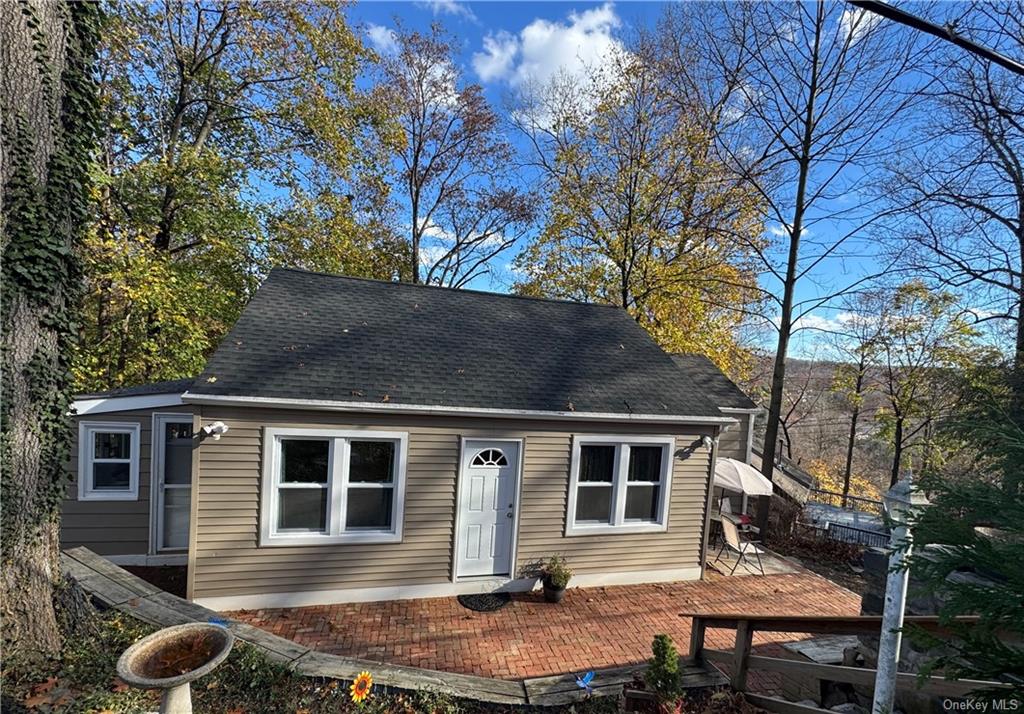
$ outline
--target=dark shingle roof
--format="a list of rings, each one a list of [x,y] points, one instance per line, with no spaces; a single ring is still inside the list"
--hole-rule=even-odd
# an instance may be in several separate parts
[[[720,407],[740,409],[752,409],[757,408],[756,404],[712,362],[704,355],[679,353],[670,355],[677,365],[685,372],[701,391]]]
[[[274,269],[189,390],[190,394],[541,411],[721,417],[718,407],[624,311],[615,307],[341,277],[289,269]]]
[[[127,387],[121,387],[110,390],[76,395],[77,399],[139,396],[161,394],[184,393],[193,384],[195,377],[184,379],[156,382]]]

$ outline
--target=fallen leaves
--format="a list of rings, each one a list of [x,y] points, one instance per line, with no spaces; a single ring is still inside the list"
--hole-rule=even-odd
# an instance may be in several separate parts
[[[64,706],[74,700],[68,688],[58,686],[59,682],[58,677],[51,677],[43,682],[35,685],[30,689],[31,693],[22,702],[26,708],[33,709],[43,706],[56,707]]]
[[[122,693],[129,690],[130,686],[118,677],[115,677],[112,686],[111,691],[115,693]]]

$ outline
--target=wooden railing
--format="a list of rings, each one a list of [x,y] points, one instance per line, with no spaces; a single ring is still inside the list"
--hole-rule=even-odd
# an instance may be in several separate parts
[[[841,617],[797,616],[773,616],[682,614],[692,618],[691,639],[689,657],[694,663],[710,662],[726,665],[730,670],[730,684],[734,690],[743,692],[752,703],[771,711],[793,714],[825,711],[746,691],[748,672],[751,667],[797,677],[869,686],[874,684],[876,669],[823,664],[751,654],[755,632],[775,632],[838,635],[880,635],[882,620],[880,616]],[[941,677],[925,677],[910,673],[898,673],[897,688],[937,696],[960,697],[977,690],[1008,688],[1004,683],[972,680],[948,680]],[[735,629],[735,643],[732,651],[705,649],[705,638],[708,628]],[[904,627],[913,625],[939,637],[951,637],[954,633],[935,616],[907,616]],[[972,624],[978,621],[976,617],[955,618],[954,625]]]

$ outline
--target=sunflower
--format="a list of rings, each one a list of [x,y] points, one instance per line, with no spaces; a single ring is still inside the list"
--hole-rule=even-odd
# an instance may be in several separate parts
[[[373,684],[372,677],[369,672],[362,671],[355,679],[350,687],[351,697],[354,702],[361,702],[368,696]]]

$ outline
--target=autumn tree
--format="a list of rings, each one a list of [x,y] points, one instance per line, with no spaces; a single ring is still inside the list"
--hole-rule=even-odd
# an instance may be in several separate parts
[[[381,105],[388,108],[398,127],[391,140],[394,146],[393,196],[400,205],[396,216],[407,225],[409,249],[407,277],[413,281],[459,288],[490,272],[496,258],[513,246],[532,221],[534,199],[513,178],[509,171],[514,151],[502,132],[498,116],[485,99],[481,87],[464,81],[453,54],[455,44],[439,25],[435,25],[426,33],[400,30],[394,34],[395,49],[382,57],[375,93]]]
[[[849,422],[846,438],[844,460],[841,481],[842,507],[846,507],[853,475],[855,452],[866,398],[874,388],[874,382],[869,377],[869,371],[874,364],[881,327],[881,323],[874,311],[882,299],[877,289],[846,296],[843,301],[846,311],[837,331],[832,335],[833,349],[838,359],[833,376],[832,392],[839,396],[847,411]]]
[[[719,98],[710,105],[721,108],[732,119],[716,132],[716,150],[733,172],[761,198],[765,217],[777,238],[767,249],[755,250],[772,324],[778,328],[763,455],[764,474],[771,479],[780,427],[790,341],[800,320],[873,277],[869,274],[833,284],[814,282],[818,268],[866,246],[871,240],[871,228],[886,216],[877,195],[868,190],[878,175],[881,158],[896,150],[906,137],[899,134],[898,117],[915,99],[911,70],[919,49],[914,35],[887,24],[878,24],[869,14],[839,2],[779,4],[765,2],[728,4],[700,25],[704,37],[693,46],[692,73]],[[735,240],[749,243],[749,234],[738,231]],[[856,195],[857,201],[841,200]]]
[[[371,102],[356,89],[356,78],[373,58],[349,29],[339,3],[166,2],[112,4],[102,55],[104,141],[95,199],[96,217],[84,250],[87,281],[82,349],[75,364],[80,387],[91,388],[187,376],[197,373],[209,351],[229,328],[266,268],[278,263],[388,277],[397,272],[391,251],[378,251],[390,238],[371,218],[379,185],[357,181],[363,137],[376,119]]]
[[[876,369],[871,371],[870,378],[884,398],[886,406],[875,415],[889,437],[892,449],[890,487],[898,481],[912,451],[918,451],[919,463],[927,467],[936,447],[931,438],[939,421],[949,417],[960,399],[956,388],[960,374],[972,366],[975,360],[990,354],[979,346],[969,313],[958,305],[955,295],[931,291],[920,281],[903,284],[893,292],[877,293],[873,311],[878,319],[878,330],[873,340],[872,351]]]
[[[67,485],[66,467],[70,434],[71,377],[69,359],[75,340],[80,275],[77,254],[88,213],[86,193],[97,128],[95,61],[101,15],[97,4],[24,1],[0,4],[0,187],[0,251],[2,255],[2,407],[0,411],[0,440],[3,472],[0,523],[0,548],[3,552],[2,597],[5,650],[56,652],[62,643],[53,605],[55,584],[62,577],[59,556],[59,510]]]
[[[744,359],[736,328],[756,297],[749,253],[761,232],[756,197],[739,185],[713,153],[708,128],[671,94],[659,69],[655,48],[645,43],[607,58],[586,77],[561,75],[545,85],[529,89],[512,115],[532,147],[532,163],[549,198],[542,229],[517,259],[517,291],[579,300],[606,302],[624,307],[666,350],[704,353],[726,370],[736,369]],[[747,244],[738,243],[732,236],[743,233]]]

